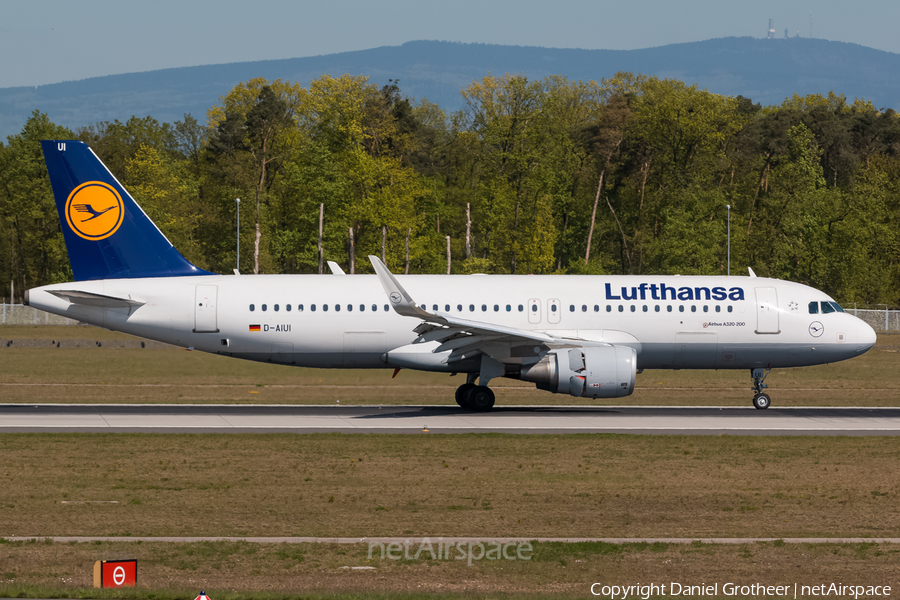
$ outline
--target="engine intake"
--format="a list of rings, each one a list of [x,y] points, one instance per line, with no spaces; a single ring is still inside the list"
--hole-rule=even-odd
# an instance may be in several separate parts
[[[551,351],[539,362],[528,367],[523,367],[519,377],[523,380],[535,382],[538,388],[555,393],[567,393],[576,397],[611,398],[627,396],[633,394],[636,377],[636,350],[627,346],[608,345],[555,350]]]

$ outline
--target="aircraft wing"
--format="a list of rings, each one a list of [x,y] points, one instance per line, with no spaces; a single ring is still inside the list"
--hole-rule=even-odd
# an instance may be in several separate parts
[[[436,341],[441,343],[433,352],[452,351],[449,361],[469,355],[476,350],[491,354],[500,354],[494,358],[505,358],[499,348],[527,344],[548,347],[560,345],[570,345],[574,340],[553,337],[545,333],[479,321],[465,319],[441,312],[430,312],[417,305],[379,258],[370,254],[369,258],[395,312],[403,316],[419,318],[423,321],[412,330],[420,336],[422,342]]]

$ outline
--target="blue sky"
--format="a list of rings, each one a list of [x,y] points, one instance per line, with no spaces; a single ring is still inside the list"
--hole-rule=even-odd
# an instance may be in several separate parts
[[[855,43],[900,54],[900,37],[895,33],[900,19],[900,3],[895,0],[872,0],[852,6],[844,0],[679,0],[457,0],[438,2],[403,0],[347,0],[313,1],[267,0],[257,3],[240,0],[152,0],[146,3],[128,0],[0,0],[0,87],[37,85],[104,75],[186,66],[309,56],[364,49],[420,39],[590,49],[632,49],[732,36],[765,37],[770,17],[779,38],[786,28],[794,35]]]

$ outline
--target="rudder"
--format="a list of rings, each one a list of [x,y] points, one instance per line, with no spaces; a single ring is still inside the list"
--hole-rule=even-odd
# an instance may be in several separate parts
[[[74,276],[77,281],[108,279],[183,276],[212,274],[193,265],[179,253],[86,143],[79,141],[43,140],[42,147]]]

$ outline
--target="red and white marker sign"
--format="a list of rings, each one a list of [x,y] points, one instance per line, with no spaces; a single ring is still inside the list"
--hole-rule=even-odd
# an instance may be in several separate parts
[[[97,561],[94,570],[94,586],[100,588],[114,588],[135,586],[137,575],[136,560],[122,560],[120,561]]]
[[[204,591],[201,591],[200,594],[193,600],[210,600],[208,596],[207,595],[206,596]]]

